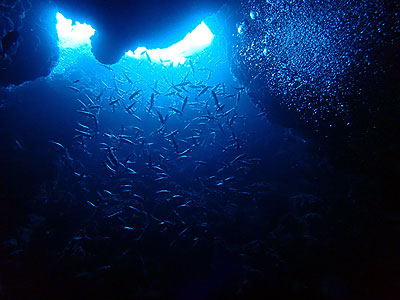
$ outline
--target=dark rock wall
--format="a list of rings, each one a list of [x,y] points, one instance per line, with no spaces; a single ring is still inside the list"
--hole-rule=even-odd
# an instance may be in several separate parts
[[[48,75],[58,60],[59,54],[57,43],[56,21],[55,14],[56,11],[49,1],[36,1],[23,0],[19,1],[3,1],[0,5],[0,33],[2,46],[0,50],[0,85],[4,86],[12,84],[18,85],[26,81],[33,80],[39,77]]]

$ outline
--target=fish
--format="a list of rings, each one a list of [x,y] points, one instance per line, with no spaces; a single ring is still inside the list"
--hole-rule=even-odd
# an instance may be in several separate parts
[[[156,111],[160,121],[162,125],[165,125],[168,118],[168,113],[165,117],[165,118],[163,117],[161,113],[157,110],[158,111]]]
[[[162,94],[156,89],[152,87],[150,87],[154,93],[158,96]]]
[[[186,155],[181,155],[176,159],[179,160],[180,160],[188,158],[192,158],[192,156]]]
[[[226,104],[221,104],[223,105],[218,106],[216,112],[218,113],[224,109],[225,105]]]
[[[238,106],[240,99],[241,93],[239,93],[241,92],[237,93],[236,102],[236,106]]]
[[[226,134],[221,124],[219,123],[217,123],[218,126],[220,130],[223,134],[224,135],[226,136]]]
[[[95,101],[98,102],[104,93],[104,89],[103,89],[96,98]]]
[[[237,161],[241,160],[246,157],[246,153],[243,153],[237,156],[231,161],[230,162],[229,164],[232,165]]]
[[[209,86],[207,86],[203,88],[198,94],[196,98],[197,98],[204,94],[209,88]]]
[[[96,269],[96,271],[102,271],[111,269],[111,265],[107,265]]]
[[[131,115],[137,120],[140,122],[143,120],[138,116],[132,112],[130,112],[130,116]]]
[[[228,124],[230,127],[234,124],[233,123],[238,117],[237,113],[234,113],[230,119],[228,120]]]
[[[143,210],[142,210],[130,205],[130,206],[127,207],[138,213],[147,215],[147,213]]]
[[[172,131],[163,137],[167,138],[172,136],[178,133],[180,131],[177,129],[173,131]]]
[[[184,229],[177,235],[180,237],[181,237],[188,231],[189,227],[188,227]]]
[[[239,142],[239,140],[232,129],[231,128],[232,132],[231,138],[233,142],[234,141],[236,145],[237,150],[240,150],[241,146]]]
[[[133,145],[134,145],[134,142],[129,139],[124,137],[120,137],[119,140],[128,144]]]
[[[188,62],[190,66],[193,73],[194,75],[195,71],[194,65],[192,59],[188,59],[190,60]]]
[[[149,63],[152,64],[152,62],[150,56],[147,51],[148,50],[144,51],[144,52]]]
[[[97,206],[90,201],[88,199],[86,202],[90,205],[95,208],[97,208]]]
[[[112,197],[117,195],[113,193],[108,190],[105,189],[102,191]]]
[[[87,105],[80,99],[77,99],[82,105],[86,111],[89,111],[89,109]]]
[[[231,181],[237,179],[233,176],[225,178],[222,180],[225,182]]]
[[[89,132],[84,131],[77,129],[75,129],[75,131],[84,136],[91,137],[92,137],[92,134]]]
[[[215,104],[219,109],[220,106],[217,96],[214,90],[211,91],[211,92],[215,102]]]
[[[91,105],[90,104],[89,109],[101,109],[104,107],[100,105]]]
[[[129,105],[129,106],[124,109],[128,112],[130,111],[130,110],[137,102],[133,102],[133,103]]]
[[[182,106],[181,111],[183,114],[183,111],[188,101],[188,96],[186,96],[184,100]]]
[[[109,138],[116,139],[116,136],[112,134],[106,133],[107,132],[103,133],[103,135]],[[111,147],[105,143],[100,143],[99,145],[106,147],[105,148],[106,150],[107,148],[107,150]]]
[[[113,70],[110,66],[100,63],[99,64],[99,65],[107,69],[108,70],[113,71]]]
[[[154,100],[155,94],[153,93],[151,94],[150,105],[148,111],[150,112],[154,104]]]
[[[173,90],[174,89],[179,93],[181,93],[183,91],[176,86],[177,85],[172,85]]]
[[[192,148],[189,148],[179,153],[176,153],[180,156],[183,156],[184,155],[192,150]]]
[[[171,136],[171,140],[175,149],[175,150],[178,154],[179,150],[178,146],[174,138],[174,136]]]
[[[197,146],[199,145],[199,143],[197,139],[201,138],[198,136],[194,136],[193,134],[190,138],[192,139],[194,144],[192,145]]]
[[[168,176],[161,176],[156,178],[153,180],[157,182],[170,178]]]
[[[142,92],[144,90],[138,90],[136,91],[132,94],[131,95],[129,98],[129,100],[131,100]]]
[[[253,158],[246,160],[251,163],[259,163],[263,160],[260,158]]]
[[[176,207],[177,208],[189,207],[189,204],[193,202],[191,201],[189,201]]]
[[[119,162],[118,159],[115,154],[112,148],[110,146],[107,150],[107,156],[110,160],[114,166],[118,166]]]
[[[173,91],[169,93],[164,95],[164,96],[168,97],[176,94],[176,93],[177,92]]]
[[[129,174],[133,174],[131,175],[137,174],[137,172],[133,170],[133,169],[129,167],[125,167]]]
[[[17,146],[20,150],[23,150],[23,148],[21,144],[18,140],[15,140],[15,142]]]
[[[183,113],[179,110],[173,107],[169,106],[168,108],[175,112],[179,114],[181,114]]]
[[[130,85],[133,85],[133,82],[125,72],[123,72],[124,77],[126,78]]]
[[[68,88],[76,92],[81,93],[81,92],[78,88],[71,86],[66,86],[66,88]]]
[[[241,91],[245,90],[245,87],[236,87],[232,86],[232,88],[236,90]]]
[[[76,112],[77,112],[84,115],[94,118],[96,117],[95,114],[92,113],[88,111],[76,110]]]
[[[66,149],[61,143],[55,141],[49,140],[48,142],[57,146],[61,149],[63,150],[67,150]]]
[[[169,190],[163,189],[164,190],[160,190],[155,193],[157,194],[168,194],[171,192]]]
[[[107,216],[107,218],[111,218],[122,213],[124,211],[119,210],[121,211],[118,211],[112,214]]]
[[[247,196],[251,196],[251,193],[249,192],[244,191],[240,191],[239,194]]]
[[[122,99],[120,98],[116,98],[118,99],[112,100],[109,104],[110,106],[115,104],[120,100]]]
[[[95,105],[94,101],[86,94],[84,94],[91,104],[91,105]]]
[[[104,164],[108,170],[110,170],[114,175],[117,171],[116,170],[112,168],[109,164],[106,163],[108,162],[104,162]]]
[[[125,185],[120,185],[121,188],[132,188],[132,185],[128,184],[123,184]]]
[[[145,200],[143,196],[142,198],[142,196],[137,194],[133,194],[132,196],[137,199],[143,201]]]
[[[186,86],[190,84],[191,84],[191,82],[186,80],[186,79],[188,75],[188,73],[187,73],[185,78],[184,81],[183,81],[180,83],[174,86],[181,87]]]

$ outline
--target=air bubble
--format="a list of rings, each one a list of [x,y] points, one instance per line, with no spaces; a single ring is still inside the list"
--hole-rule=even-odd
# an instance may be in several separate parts
[[[267,50],[268,49],[264,48],[263,53],[264,56],[267,56]]]
[[[251,10],[250,13],[250,17],[253,21],[254,20],[258,17],[258,12],[253,10]]]
[[[248,20],[244,20],[242,21],[241,22],[241,23],[237,25],[238,34],[242,34],[247,31],[249,24]]]

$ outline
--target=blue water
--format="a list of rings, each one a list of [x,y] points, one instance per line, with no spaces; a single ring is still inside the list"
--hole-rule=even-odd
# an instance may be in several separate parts
[[[6,147],[12,151],[4,162],[10,174],[8,179],[19,211],[27,211],[23,224],[29,228],[15,247],[24,247],[20,243],[30,244],[28,251],[34,252],[51,243],[45,263],[51,269],[42,276],[48,280],[56,272],[54,284],[61,284],[65,277],[74,282],[72,290],[89,280],[95,286],[110,276],[134,281],[140,278],[154,278],[154,293],[170,295],[195,292],[185,291],[186,285],[199,287],[198,281],[211,280],[212,260],[222,265],[218,278],[229,285],[240,282],[242,275],[238,262],[220,261],[212,253],[226,242],[237,245],[235,261],[241,257],[241,246],[258,239],[258,235],[278,220],[289,201],[281,198],[308,192],[298,179],[308,172],[302,161],[307,158],[307,141],[293,135],[289,130],[269,123],[262,112],[250,101],[243,86],[235,80],[230,72],[224,39],[217,35],[212,45],[179,67],[167,66],[125,56],[117,65],[103,66],[93,58],[88,48],[62,49],[59,63],[49,77],[30,82],[12,91],[9,103],[3,111],[2,126],[14,129],[5,134]],[[39,267],[35,265],[31,271],[28,266],[27,281],[36,280],[29,275]],[[139,293],[142,288],[152,290],[148,282],[133,292]],[[207,293],[220,293],[211,286]],[[94,288],[90,282],[87,290]]]

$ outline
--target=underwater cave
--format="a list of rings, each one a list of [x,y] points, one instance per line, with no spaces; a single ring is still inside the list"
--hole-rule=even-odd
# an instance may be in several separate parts
[[[396,1],[197,0],[176,1],[82,0],[17,0],[0,2],[0,296],[4,299],[267,299],[396,299],[399,292],[397,268],[399,261],[399,219],[398,198],[400,113],[398,83],[400,79],[400,4]]]

